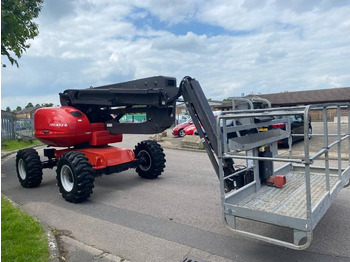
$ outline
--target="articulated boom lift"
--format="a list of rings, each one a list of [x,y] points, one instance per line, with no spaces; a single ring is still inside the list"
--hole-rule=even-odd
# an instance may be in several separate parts
[[[217,152],[215,127],[216,121],[210,109],[207,101],[198,82],[188,77],[184,78],[179,87],[177,87],[175,78],[169,77],[157,76],[128,82],[85,89],[69,89],[60,94],[61,107],[38,109],[35,115],[35,137],[50,147],[44,149],[44,154],[49,160],[41,162],[38,153],[33,149],[19,150],[17,157],[17,170],[19,180],[23,187],[35,187],[40,185],[42,178],[42,169],[57,167],[57,179],[59,188],[62,195],[67,201],[77,203],[86,200],[92,193],[93,183],[95,175],[116,173],[131,168],[136,168],[137,173],[144,178],[152,179],[158,177],[163,172],[165,165],[165,156],[159,144],[154,141],[142,141],[132,150],[112,146],[108,144],[121,142],[124,134],[154,134],[162,132],[171,126],[175,120],[175,107],[176,99],[182,95],[189,106],[190,112],[197,127],[201,124],[209,131],[207,135],[211,138],[212,144],[207,139],[206,146],[211,160],[218,175],[217,162],[212,151]],[[146,117],[142,122],[132,123],[120,123],[121,118],[127,113],[145,113]],[[62,150],[53,147],[64,147]]]
[[[60,94],[61,107],[37,109],[35,116],[35,137],[49,146],[44,151],[45,161],[41,161],[36,149],[23,149],[18,151],[16,158],[16,166],[19,181],[24,188],[36,187],[41,184],[44,168],[53,168],[57,166],[57,183],[62,197],[69,202],[78,203],[86,200],[92,193],[95,176],[120,172],[134,167],[141,178],[153,179],[161,175],[165,167],[165,155],[159,143],[150,140],[142,141],[136,145],[134,150],[109,145],[123,140],[123,134],[154,134],[162,132],[171,126],[175,120],[176,99],[182,96],[220,182],[223,218],[227,226],[235,232],[261,240],[294,249],[305,249],[310,245],[313,230],[341,189],[348,184],[350,173],[350,157],[344,167],[341,144],[347,142],[350,153],[350,103],[306,106],[302,107],[235,110],[214,116],[198,81],[189,77],[183,78],[179,86],[173,77],[156,76],[127,82],[85,89],[69,89]],[[246,219],[289,228],[293,230],[293,243],[238,229],[236,218]],[[310,110],[322,110],[324,134],[315,134],[324,137],[324,144],[321,150],[314,155],[310,154]],[[296,159],[292,153],[292,136],[290,116],[301,115],[304,120],[300,127],[304,132],[304,155]],[[327,113],[329,109],[337,111],[337,134],[328,134]],[[146,117],[141,122],[131,123],[121,121],[124,114],[144,113]],[[277,144],[282,141],[288,141],[289,149],[287,158],[278,153]],[[337,146],[337,168],[330,167],[329,151]],[[341,126],[341,110],[347,112],[348,127],[344,135]],[[234,168],[234,160],[245,160],[247,165]],[[314,166],[321,156],[325,158],[323,167]],[[286,129],[273,129],[274,126],[282,126]],[[275,162],[285,165],[274,166]],[[252,108],[253,103],[248,101]],[[267,132],[258,132],[259,129]],[[279,183],[275,183],[279,177]]]

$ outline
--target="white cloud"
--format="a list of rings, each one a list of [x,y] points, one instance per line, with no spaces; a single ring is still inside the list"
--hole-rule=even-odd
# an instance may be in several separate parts
[[[160,0],[156,1],[148,0],[141,1],[135,0],[129,2],[138,8],[142,8],[148,10],[148,12],[155,16],[159,18],[160,21],[170,23],[168,24],[173,24],[186,22],[190,22],[195,17],[197,10],[205,1],[201,0],[191,0],[193,1],[181,0],[174,1],[166,0]]]
[[[159,37],[153,42],[152,47],[159,50],[174,50],[185,53],[195,53],[204,54],[208,52],[207,48],[208,42],[207,36],[203,35],[199,36],[189,31],[186,35],[182,36],[170,35],[170,34]]]
[[[43,100],[37,103],[54,102],[46,100],[58,97],[58,93],[70,88],[84,88],[156,75],[165,75],[178,77],[178,83],[187,74],[199,80],[207,96],[213,99],[222,99],[226,97],[252,93],[264,93],[350,86],[350,76],[348,71],[350,58],[350,4],[346,1],[284,1],[280,0],[258,1],[223,1],[217,0],[175,1],[140,1],[84,0],[66,1],[45,1],[45,6],[38,20],[40,27],[40,35],[31,42],[31,49],[19,60],[20,68],[8,67],[2,70],[2,109],[9,105],[14,108],[18,105],[24,107],[32,96]],[[206,28],[219,31],[212,33],[206,33]],[[179,28],[186,33],[176,33]],[[19,93],[22,99],[16,99]],[[200,27],[200,33],[195,31]]]

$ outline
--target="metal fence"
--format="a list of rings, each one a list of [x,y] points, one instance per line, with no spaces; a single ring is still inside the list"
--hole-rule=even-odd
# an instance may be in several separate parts
[[[12,113],[8,112],[3,112],[2,110],[1,115],[1,138],[3,141],[8,140],[14,140],[12,139],[27,137],[32,138],[34,135],[34,120],[30,119],[15,119]]]
[[[15,139],[15,131],[14,118],[11,112],[1,112],[1,139],[4,140],[8,140]]]

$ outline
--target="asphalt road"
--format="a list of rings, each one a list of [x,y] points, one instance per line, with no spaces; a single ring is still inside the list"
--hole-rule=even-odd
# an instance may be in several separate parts
[[[296,251],[275,246],[238,236],[227,230],[222,222],[218,180],[206,154],[200,152],[165,149],[167,162],[164,174],[155,180],[147,180],[139,178],[134,170],[129,170],[122,173],[96,178],[94,192],[87,202],[79,204],[72,204],[65,201],[60,195],[56,185],[55,170],[44,170],[43,181],[39,188],[27,189],[21,187],[16,176],[14,154],[2,160],[2,193],[18,203],[25,210],[61,233],[85,244],[134,262],[155,261],[183,261],[187,256],[203,261],[321,261],[350,261],[350,187],[343,189],[314,231],[314,238],[310,247],[303,251]],[[125,135],[121,146],[133,148],[136,143],[148,137],[139,135]],[[284,235],[289,232],[267,225],[259,226],[259,230],[266,233]],[[257,225],[249,222],[242,222],[243,227],[254,227]]]

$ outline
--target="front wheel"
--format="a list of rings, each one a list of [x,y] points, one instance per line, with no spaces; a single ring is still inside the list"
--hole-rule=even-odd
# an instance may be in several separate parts
[[[179,133],[179,137],[183,137],[187,134],[186,133],[184,129],[180,129],[178,135]]]
[[[26,149],[19,150],[16,156],[16,168],[17,174],[19,181],[23,187],[28,188],[38,187],[41,183],[43,174],[42,170],[42,166],[39,155],[35,149],[30,148]]]
[[[153,179],[158,177],[164,170],[166,160],[165,159],[165,155],[162,148],[156,141],[147,140],[137,144],[134,151],[136,159],[138,159],[140,162],[136,170],[136,171],[140,177],[148,179]]]
[[[57,168],[57,175],[56,177],[58,186],[63,198],[69,202],[76,203],[82,202],[89,198],[92,193],[94,179],[94,175],[92,167],[88,159],[83,153],[79,152],[69,152],[62,155],[58,163]]]

